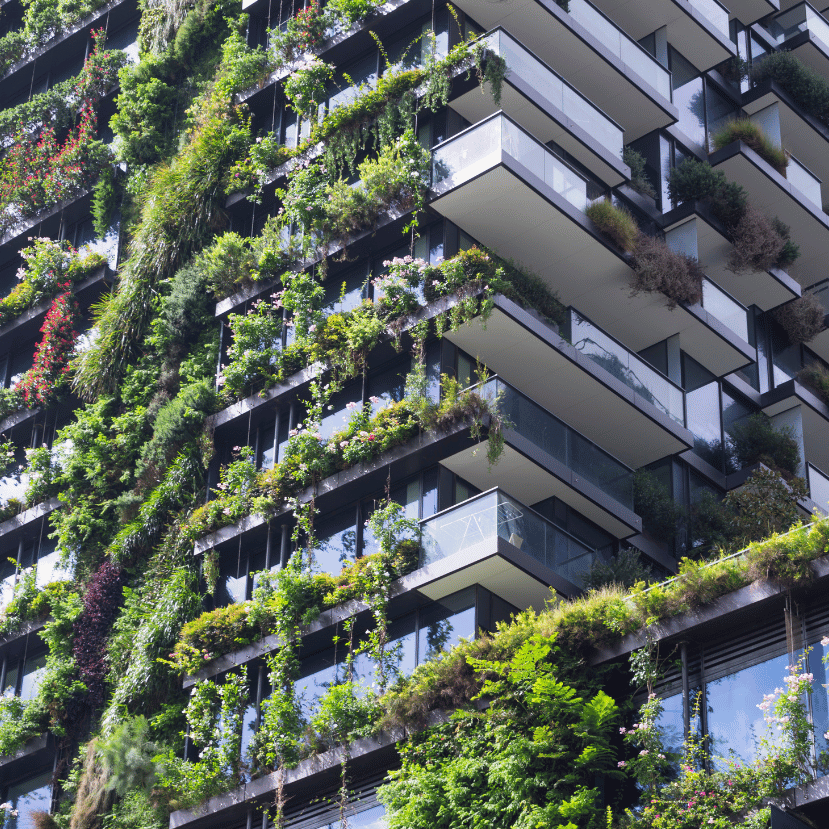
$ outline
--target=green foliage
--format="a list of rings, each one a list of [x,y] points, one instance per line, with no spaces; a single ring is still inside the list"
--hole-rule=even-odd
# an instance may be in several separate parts
[[[216,82],[194,108],[194,124],[189,141],[169,166],[159,167],[153,175],[141,207],[141,218],[130,248],[130,256],[122,270],[118,291],[97,305],[95,322],[100,336],[78,359],[75,384],[80,393],[89,398],[112,389],[123,374],[139,339],[146,333],[151,316],[154,292],[159,281],[172,275],[188,255],[202,246],[206,237],[221,221],[221,202],[218,184],[228,164],[248,148],[249,128],[232,104],[232,98],[239,81],[235,67],[245,48],[241,35],[231,34],[223,47],[223,61]]]
[[[816,362],[812,362],[802,368],[798,374],[798,379],[811,388],[826,405],[829,405],[829,370],[822,363]]]
[[[88,250],[77,251],[65,242],[56,242],[44,237],[35,239],[32,244],[21,252],[23,263],[17,274],[20,281],[11,292],[0,300],[0,324],[8,322],[33,307],[65,290],[66,283],[74,284],[81,281],[106,264],[106,259],[101,255]]]
[[[627,252],[632,252],[635,247],[639,232],[636,222],[628,212],[615,206],[609,199],[601,199],[592,203],[586,208],[585,213],[597,226],[601,232],[613,241],[616,246]]]
[[[731,427],[729,438],[730,445],[741,468],[761,463],[789,477],[797,474],[801,461],[799,446],[791,427],[776,427],[769,418],[762,414],[756,414],[744,420],[736,423]]]
[[[715,170],[706,162],[702,162],[692,159],[685,159],[682,163],[672,169],[669,175],[668,183],[669,197],[676,204],[691,200],[697,200],[710,203],[715,215],[729,228],[735,226],[743,215],[748,204],[746,191],[739,185],[733,182],[729,182],[722,171]]]
[[[793,52],[781,51],[769,54],[759,61],[753,63],[751,70],[751,78],[754,83],[759,83],[766,79],[770,79],[779,84],[793,99],[797,105],[825,124],[829,124],[829,84],[823,76],[803,63]]]
[[[414,738],[401,751],[402,767],[378,793],[388,810],[390,829],[481,823],[494,827],[574,826],[594,824],[603,813],[600,793],[596,786],[596,773],[614,776],[611,734],[619,713],[615,702],[602,691],[590,695],[588,682],[574,687],[562,678],[556,658],[560,652],[553,638],[534,637],[525,642],[509,661],[470,660],[475,671],[484,678],[481,693],[492,699],[488,708],[478,714],[458,711],[448,722]]]
[[[94,189],[91,209],[94,222],[94,229],[96,236],[103,238],[107,235],[111,225],[113,213],[120,195],[116,182],[115,172],[112,167],[108,167],[102,172]]]
[[[788,156],[783,150],[772,143],[759,125],[747,118],[740,118],[725,122],[712,137],[713,150],[719,150],[737,140],[741,141],[751,148],[783,176],[788,165]]]
[[[629,548],[619,552],[616,556],[611,556],[607,561],[597,557],[590,569],[583,577],[583,586],[585,590],[596,590],[602,587],[615,584],[629,589],[640,582],[648,582],[651,576],[652,568],[642,560],[640,553],[634,548]]]
[[[149,723],[145,717],[140,716],[122,722],[114,729],[106,740],[99,740],[97,749],[107,776],[107,787],[115,791],[118,796],[124,798],[131,790],[142,789],[148,793],[156,783],[157,771],[153,758],[159,752],[159,747],[149,739]]]
[[[644,156],[630,146],[624,146],[622,160],[631,169],[631,187],[641,194],[652,198],[656,198],[656,192],[647,174],[646,167],[646,160]]]

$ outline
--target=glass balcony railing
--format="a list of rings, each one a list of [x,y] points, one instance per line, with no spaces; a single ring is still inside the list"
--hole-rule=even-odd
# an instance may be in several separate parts
[[[493,52],[505,60],[508,80],[512,74],[518,77],[552,107],[564,112],[588,134],[594,138],[615,158],[621,158],[623,149],[623,130],[605,114],[549,67],[502,29],[498,28],[485,36],[484,41]]]
[[[616,57],[636,72],[642,78],[650,82],[665,99],[671,100],[671,77],[669,72],[639,44],[633,40],[601,12],[585,0],[569,0],[568,13],[594,36]]]
[[[790,156],[788,165],[786,169],[786,179],[805,196],[813,204],[822,209],[821,181],[811,171],[798,161],[794,157]]]
[[[584,573],[590,570],[596,555],[594,551],[532,510],[495,488],[421,521],[421,567],[470,549],[483,542],[502,538],[529,555],[548,568],[577,586],[582,587]]]
[[[702,307],[709,313],[721,322],[743,340],[748,343],[748,314],[747,309],[733,299],[716,285],[708,279],[702,279]]]
[[[829,279],[826,279],[819,282],[810,288],[809,292],[815,295],[820,301],[826,313],[829,314]]]
[[[765,27],[775,43],[779,46],[801,32],[809,31],[829,49],[829,22],[817,11],[805,2],[803,2],[778,14],[769,21]]]
[[[503,154],[508,155],[528,169],[564,198],[579,209],[584,210],[588,202],[587,189],[587,180],[543,144],[533,137],[502,113],[497,113],[435,147],[432,156],[432,175],[434,184],[451,177],[455,186],[472,179],[499,164]]]
[[[633,510],[633,470],[606,452],[549,412],[498,377],[492,377],[482,386],[482,393],[489,399],[497,402],[498,410],[509,423],[510,428],[584,479],[629,509]]]
[[[823,511],[829,511],[829,478],[812,464],[808,464],[807,469],[810,497]]]
[[[568,320],[562,333],[576,348],[647,401],[679,423],[685,425],[684,398],[681,388],[619,343],[571,308]]]
[[[727,37],[730,37],[729,32],[729,10],[716,0],[689,0],[691,6],[695,9],[719,31]]]

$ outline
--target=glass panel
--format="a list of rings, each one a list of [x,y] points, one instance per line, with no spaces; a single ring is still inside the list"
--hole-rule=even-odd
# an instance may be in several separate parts
[[[629,508],[633,509],[633,493],[632,489],[633,471],[534,402],[498,378],[492,378],[482,387],[487,397],[498,402],[499,409],[508,421],[511,428],[548,454]]]
[[[684,423],[683,400],[682,390],[669,380],[647,365],[640,359],[571,308],[570,321],[570,341],[579,351],[587,356],[647,401],[679,423]]]
[[[20,672],[18,662],[10,660],[7,666],[5,681],[5,687],[3,690],[3,696],[8,697],[15,696],[17,692],[18,682]]]
[[[42,679],[46,669],[46,652],[36,656],[27,658],[24,664],[19,696],[21,699],[28,700],[33,699],[37,692],[38,687]]]
[[[6,801],[13,809],[4,811],[5,819],[2,825],[2,829],[30,829],[35,825],[31,814],[36,811],[44,811],[49,812],[51,808],[51,783],[52,775],[51,771],[47,771],[34,778],[9,786]],[[17,816],[13,816],[13,811],[17,811]]]
[[[507,61],[508,78],[514,73],[551,106],[566,113],[568,117],[604,146],[615,157],[620,158],[622,153],[623,131],[603,113],[545,64],[504,31],[498,29],[485,38],[491,49]]]
[[[682,755],[684,746],[684,722],[682,693],[663,699],[663,711],[657,722],[657,726],[662,729],[662,738],[663,746],[667,752]]]
[[[788,167],[786,169],[786,177],[791,184],[796,188],[814,205],[822,209],[821,181],[815,176],[803,165],[790,155]]]
[[[349,829],[385,829],[387,822],[385,818],[385,809],[383,805],[377,805],[373,807],[346,818]],[[339,821],[332,826],[339,829],[343,826],[341,821]]]
[[[755,759],[758,742],[764,737],[774,740],[775,733],[768,730],[761,711],[757,707],[764,695],[783,685],[783,679],[788,673],[789,656],[784,653],[765,662],[736,672],[707,684],[708,727],[710,751],[714,767],[718,770],[726,770],[727,764],[722,758],[734,757],[738,762],[749,763]]]
[[[690,0],[691,5],[705,17],[715,28],[728,37],[729,35],[729,13],[727,9],[715,0]]]
[[[593,551],[531,510],[496,489],[474,498],[422,522],[422,537],[421,564],[425,565],[472,548],[479,544],[500,537],[580,587],[583,574],[590,569],[594,555]]]
[[[36,586],[41,589],[46,585],[54,582],[67,580],[72,576],[61,564],[61,552],[55,548],[56,542],[48,539],[41,542],[37,563]]]
[[[350,508],[339,514],[320,522],[316,530],[318,542],[314,555],[314,569],[324,573],[339,574],[345,562],[354,560],[356,556],[356,537],[355,508]]]
[[[698,150],[705,147],[706,139],[703,82],[698,76],[681,86],[674,89],[673,100],[679,111],[679,127]]]
[[[703,279],[702,284],[702,307],[720,321],[744,341],[748,341],[748,311],[708,279]]]
[[[808,475],[810,495],[811,499],[824,511],[829,511],[829,478],[812,464],[808,464]]]
[[[475,624],[475,589],[472,588],[438,602],[421,610],[420,615],[418,637],[418,664],[434,658],[444,651],[451,649],[463,638],[473,639],[476,635]]]
[[[370,377],[368,385],[369,398],[371,405],[372,417],[393,402],[400,402],[404,396],[406,370],[409,368],[406,364],[398,364]],[[377,403],[370,399],[376,397]]]
[[[501,115],[497,115],[482,122],[441,145],[433,153],[433,175],[435,183],[453,177],[454,187],[486,171],[500,162],[502,152],[508,154],[540,178],[577,208],[583,210],[587,204],[587,183],[585,179],[551,151],[519,127]]]
[[[829,24],[819,13],[806,3],[802,3],[779,14],[768,23],[766,28],[775,41],[779,45],[803,31],[808,31],[829,48]]]
[[[824,661],[829,653],[829,645],[823,645],[819,639],[813,645],[808,657],[808,672],[813,674],[811,702],[816,748],[816,756],[820,759],[822,754],[829,753],[829,743],[825,736],[829,728],[829,681],[827,677],[826,665]],[[818,774],[825,774],[827,770],[823,767]]]
[[[630,67],[642,78],[653,84],[657,92],[670,100],[670,74],[637,43],[630,38],[586,0],[570,0],[568,10],[570,15],[584,27],[618,58]]]

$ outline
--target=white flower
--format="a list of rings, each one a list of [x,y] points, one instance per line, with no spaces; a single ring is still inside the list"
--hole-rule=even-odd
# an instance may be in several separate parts
[[[829,646],[829,636],[824,636],[821,640],[820,644],[824,647]]]

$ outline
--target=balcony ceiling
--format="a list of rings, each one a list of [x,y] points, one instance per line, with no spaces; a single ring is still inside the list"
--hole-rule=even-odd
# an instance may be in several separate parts
[[[763,310],[768,310],[800,296],[800,288],[794,280],[786,279],[783,272],[778,271],[743,274],[736,274],[728,268],[728,260],[733,249],[731,242],[701,216],[695,214],[689,218],[684,218],[666,227],[666,230],[674,229],[690,221],[695,222],[699,262],[705,274],[716,284],[746,307],[755,304]]]

